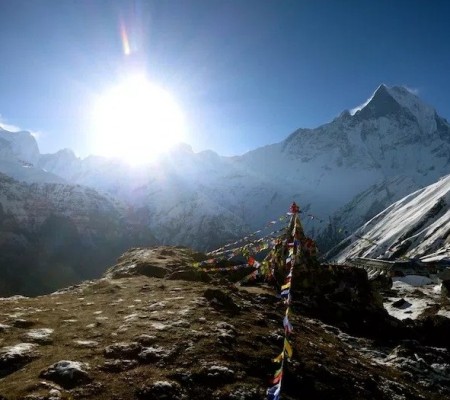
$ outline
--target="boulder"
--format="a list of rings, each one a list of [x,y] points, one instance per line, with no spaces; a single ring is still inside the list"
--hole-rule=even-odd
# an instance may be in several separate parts
[[[231,314],[236,314],[240,312],[240,307],[235,303],[230,294],[227,293],[220,289],[207,288],[204,293],[204,297],[208,300],[212,307],[218,310],[218,311],[227,312]]]
[[[74,361],[62,360],[41,371],[39,377],[50,380],[60,385],[66,389],[70,389],[80,385],[86,384],[92,381],[92,379],[86,371],[87,367],[84,363]]]
[[[137,399],[142,400],[177,400],[181,399],[181,389],[179,384],[175,382],[163,381],[157,381],[152,383],[146,384],[136,391],[136,395]]]
[[[4,347],[0,349],[0,378],[8,375],[18,370],[38,356],[38,354],[35,350],[38,345],[31,343],[20,343],[16,345]]]

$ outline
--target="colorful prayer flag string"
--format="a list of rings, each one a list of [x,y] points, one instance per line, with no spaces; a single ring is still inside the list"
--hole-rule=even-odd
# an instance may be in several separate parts
[[[265,225],[263,229],[260,229],[252,233],[251,233],[243,238],[231,243],[229,243],[223,246],[208,253],[206,254],[211,255],[216,255],[222,253],[226,249],[232,246],[236,246],[238,244],[248,240],[254,236],[258,235],[260,233],[265,229],[278,223],[281,222],[285,221],[289,216],[290,215],[283,215],[281,216],[275,220],[270,221]]]
[[[283,321],[283,327],[285,332],[282,351],[273,361],[281,365],[274,374],[271,384],[274,385],[267,389],[267,400],[279,400],[280,398],[282,381],[283,377],[285,360],[292,358],[293,354],[293,347],[289,340],[290,336],[293,331],[293,327],[289,319],[291,302],[291,287],[294,268],[297,263],[298,257],[300,234],[302,230],[298,215],[299,210],[294,202],[290,209],[293,210],[292,217],[287,231],[289,236],[286,243],[288,250],[288,254],[285,260],[285,265],[289,267],[289,271],[282,286],[280,295],[286,305],[286,309]]]

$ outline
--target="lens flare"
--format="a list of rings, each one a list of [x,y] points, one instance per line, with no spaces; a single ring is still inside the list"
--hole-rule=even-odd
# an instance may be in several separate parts
[[[126,27],[124,22],[122,20],[120,23],[120,33],[122,44],[123,51],[126,56],[127,54],[127,56],[131,54],[131,48],[129,39]]]

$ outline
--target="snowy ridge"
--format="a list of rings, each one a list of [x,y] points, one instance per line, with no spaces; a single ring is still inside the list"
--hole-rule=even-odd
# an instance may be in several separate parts
[[[15,132],[14,133],[0,128],[0,158],[7,158],[16,159],[26,163],[35,164],[39,160],[40,154],[36,141],[30,132],[25,131]]]
[[[381,85],[367,103],[352,115],[346,111],[336,119],[315,129],[299,129],[282,142],[265,146],[236,157],[223,157],[211,151],[196,153],[187,145],[182,145],[150,164],[132,167],[119,160],[93,156],[83,159],[78,158],[68,149],[52,154],[40,155],[36,164],[23,166],[11,146],[0,146],[0,170],[10,176],[29,182],[63,182],[87,186],[115,197],[129,206],[142,211],[148,225],[167,244],[183,244],[205,250],[239,237],[245,231],[258,229],[271,219],[284,213],[291,202],[295,199],[304,212],[316,215],[324,222],[334,218],[349,231],[354,230],[392,202],[401,198],[411,191],[432,183],[450,172],[450,125],[432,109],[407,89]],[[304,222],[306,230],[315,236],[324,231],[326,225],[316,220],[309,220]],[[4,138],[11,138],[15,134],[3,132]],[[24,144],[21,155],[30,150]],[[385,188],[376,195],[372,195],[381,187]]]
[[[396,202],[365,224],[350,237],[345,240],[346,246],[335,258],[337,262],[344,262],[347,258],[360,257],[393,259],[403,257],[411,258],[424,257],[440,250],[439,255],[449,257],[450,225],[450,174],[437,182],[413,193]],[[442,249],[447,249],[447,253],[443,253]]]
[[[107,215],[119,219],[125,212],[125,207],[115,200],[109,199],[90,188],[78,186],[60,184],[38,183],[30,184],[18,182],[0,173],[0,202],[2,213],[12,216],[19,224],[33,231],[52,215],[56,215],[70,218],[76,225],[80,233],[89,234],[93,228],[91,221],[94,214],[98,216]]]
[[[413,93],[409,90],[403,87],[394,87],[387,89],[388,91],[397,102],[405,108],[409,110],[416,118],[419,124],[423,131],[432,131],[436,129],[436,121],[435,119],[436,113],[434,109],[426,104],[422,101]]]

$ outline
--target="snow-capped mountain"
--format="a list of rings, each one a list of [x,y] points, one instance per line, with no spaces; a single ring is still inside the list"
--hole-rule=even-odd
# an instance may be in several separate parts
[[[282,142],[256,149],[241,156],[223,157],[209,151],[194,153],[189,146],[181,146],[149,165],[131,168],[119,160],[91,157],[81,160],[68,150],[39,157],[39,161],[29,168],[49,177],[57,176],[67,182],[91,187],[114,196],[146,215],[149,226],[162,243],[191,245],[199,249],[211,248],[242,235],[246,231],[261,228],[267,221],[284,213],[293,199],[300,204],[304,214],[312,217],[306,223],[306,228],[315,235],[326,235],[328,222],[352,231],[391,203],[412,191],[431,183],[450,172],[450,125],[429,106],[404,88],[381,85],[365,105],[354,112],[345,111],[331,122],[315,129],[299,129]]]
[[[307,214],[316,215],[325,222],[328,216],[334,231],[341,229],[352,231],[394,201],[450,172],[450,125],[419,98],[402,87],[388,88],[382,84],[363,107],[352,114],[346,111],[330,123],[314,129],[301,129],[295,132],[284,141],[246,154],[240,160],[250,170],[255,166],[272,181],[281,181],[294,192],[302,205],[307,207]],[[329,227],[324,223],[317,225],[316,235],[327,236]]]
[[[402,257],[413,258],[424,258],[431,259],[434,253],[439,252],[439,257],[450,257],[450,174],[435,183],[417,191],[396,202],[377,215],[366,223],[338,246],[339,253],[332,258],[339,262],[343,262],[348,258],[360,257],[394,259]]]
[[[25,163],[36,164],[40,157],[38,146],[35,139],[29,132],[23,131],[13,133],[5,130],[0,125],[0,156],[3,160],[8,159],[15,160],[19,160]]]
[[[15,132],[10,132],[4,129],[0,125],[0,172],[19,180],[32,183],[35,182],[63,183],[64,179],[56,175],[35,167],[41,157],[36,140],[30,133],[25,131]]]

